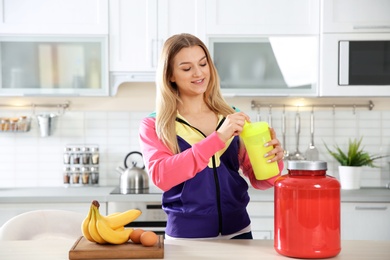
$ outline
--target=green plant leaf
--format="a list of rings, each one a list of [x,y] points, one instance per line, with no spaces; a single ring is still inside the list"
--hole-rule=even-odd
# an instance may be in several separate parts
[[[343,152],[339,146],[335,145],[335,151],[330,150],[328,146],[324,143],[325,146],[330,155],[334,158],[339,162],[341,166],[361,166],[378,167],[374,163],[374,161],[381,158],[388,157],[388,155],[370,155],[367,151],[366,153],[362,147],[361,149],[361,145],[363,138],[362,136],[359,140],[355,139],[353,140],[349,139],[348,149],[347,153]]]

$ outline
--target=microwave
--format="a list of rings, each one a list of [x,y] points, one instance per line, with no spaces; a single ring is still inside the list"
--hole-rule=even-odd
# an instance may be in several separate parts
[[[325,96],[390,96],[390,34],[382,33],[384,34],[359,33],[361,34],[324,34],[321,43],[320,86],[320,95]]]

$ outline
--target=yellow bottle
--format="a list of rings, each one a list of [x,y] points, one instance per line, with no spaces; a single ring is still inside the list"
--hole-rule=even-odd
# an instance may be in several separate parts
[[[268,123],[262,121],[260,122],[250,123],[246,122],[240,135],[244,142],[255,176],[257,180],[265,180],[271,178],[275,176],[279,173],[279,168],[277,162],[268,163],[268,160],[272,159],[272,157],[265,158],[264,155],[273,149],[273,146],[266,147],[263,145],[271,140],[271,136],[269,128]]]

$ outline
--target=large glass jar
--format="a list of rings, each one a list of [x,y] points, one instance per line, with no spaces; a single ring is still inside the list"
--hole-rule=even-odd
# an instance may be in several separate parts
[[[327,163],[320,161],[288,161],[288,174],[279,177],[275,182],[275,215],[274,246],[276,251],[281,254],[286,256],[300,258],[324,258],[336,256],[341,251],[340,236],[340,183],[333,177],[326,175]]]

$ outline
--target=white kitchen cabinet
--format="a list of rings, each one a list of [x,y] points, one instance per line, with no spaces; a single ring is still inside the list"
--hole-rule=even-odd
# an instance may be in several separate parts
[[[248,204],[247,209],[248,213],[251,219],[251,223],[252,233],[254,239],[273,239],[274,235],[274,202],[254,202],[252,201]]]
[[[318,90],[319,37],[315,35],[274,35],[276,36],[254,37],[221,37],[217,36],[209,38],[210,47],[209,48],[215,65],[218,71],[223,95],[231,97],[240,96],[318,96]]]
[[[321,0],[322,9],[322,15],[323,19],[322,24],[322,32],[325,33],[362,33],[360,32],[369,33],[390,32],[390,17],[389,13],[390,9],[390,1],[386,0],[358,0],[360,1],[352,0]]]
[[[156,67],[158,46],[160,44],[157,33],[158,20],[157,11],[157,0],[113,0],[109,2],[110,18],[110,71],[141,71],[145,72],[152,71]]]
[[[179,33],[190,33],[195,35],[204,41],[204,0],[113,0],[109,1],[110,9],[110,59],[111,87],[114,95],[118,87],[122,82],[137,81],[154,81],[154,77],[159,55],[164,42],[169,36]]]
[[[27,34],[64,35],[74,34],[79,35],[108,35],[108,0],[51,0],[0,0],[0,33],[3,34],[23,35]]]
[[[294,1],[288,0],[276,0],[272,1],[264,0],[243,0],[239,1],[231,0],[208,0],[206,3],[206,33],[210,35],[218,34],[231,35],[286,34],[318,34],[320,17],[319,0],[298,0]]]
[[[370,202],[366,203],[344,202],[341,205],[341,240],[390,240],[390,203],[372,203]]]
[[[0,36],[0,66],[2,72],[0,78],[0,96],[37,96],[41,95],[60,96],[66,95],[73,96],[108,96],[109,92],[108,75],[108,41],[107,36],[86,37],[62,36],[21,36]]]
[[[90,207],[91,203],[8,203],[0,203],[0,227],[7,221],[13,217],[28,211],[49,209],[54,210],[66,210],[79,212],[87,215]],[[100,212],[105,215],[107,215],[107,207],[106,203],[100,203]]]

